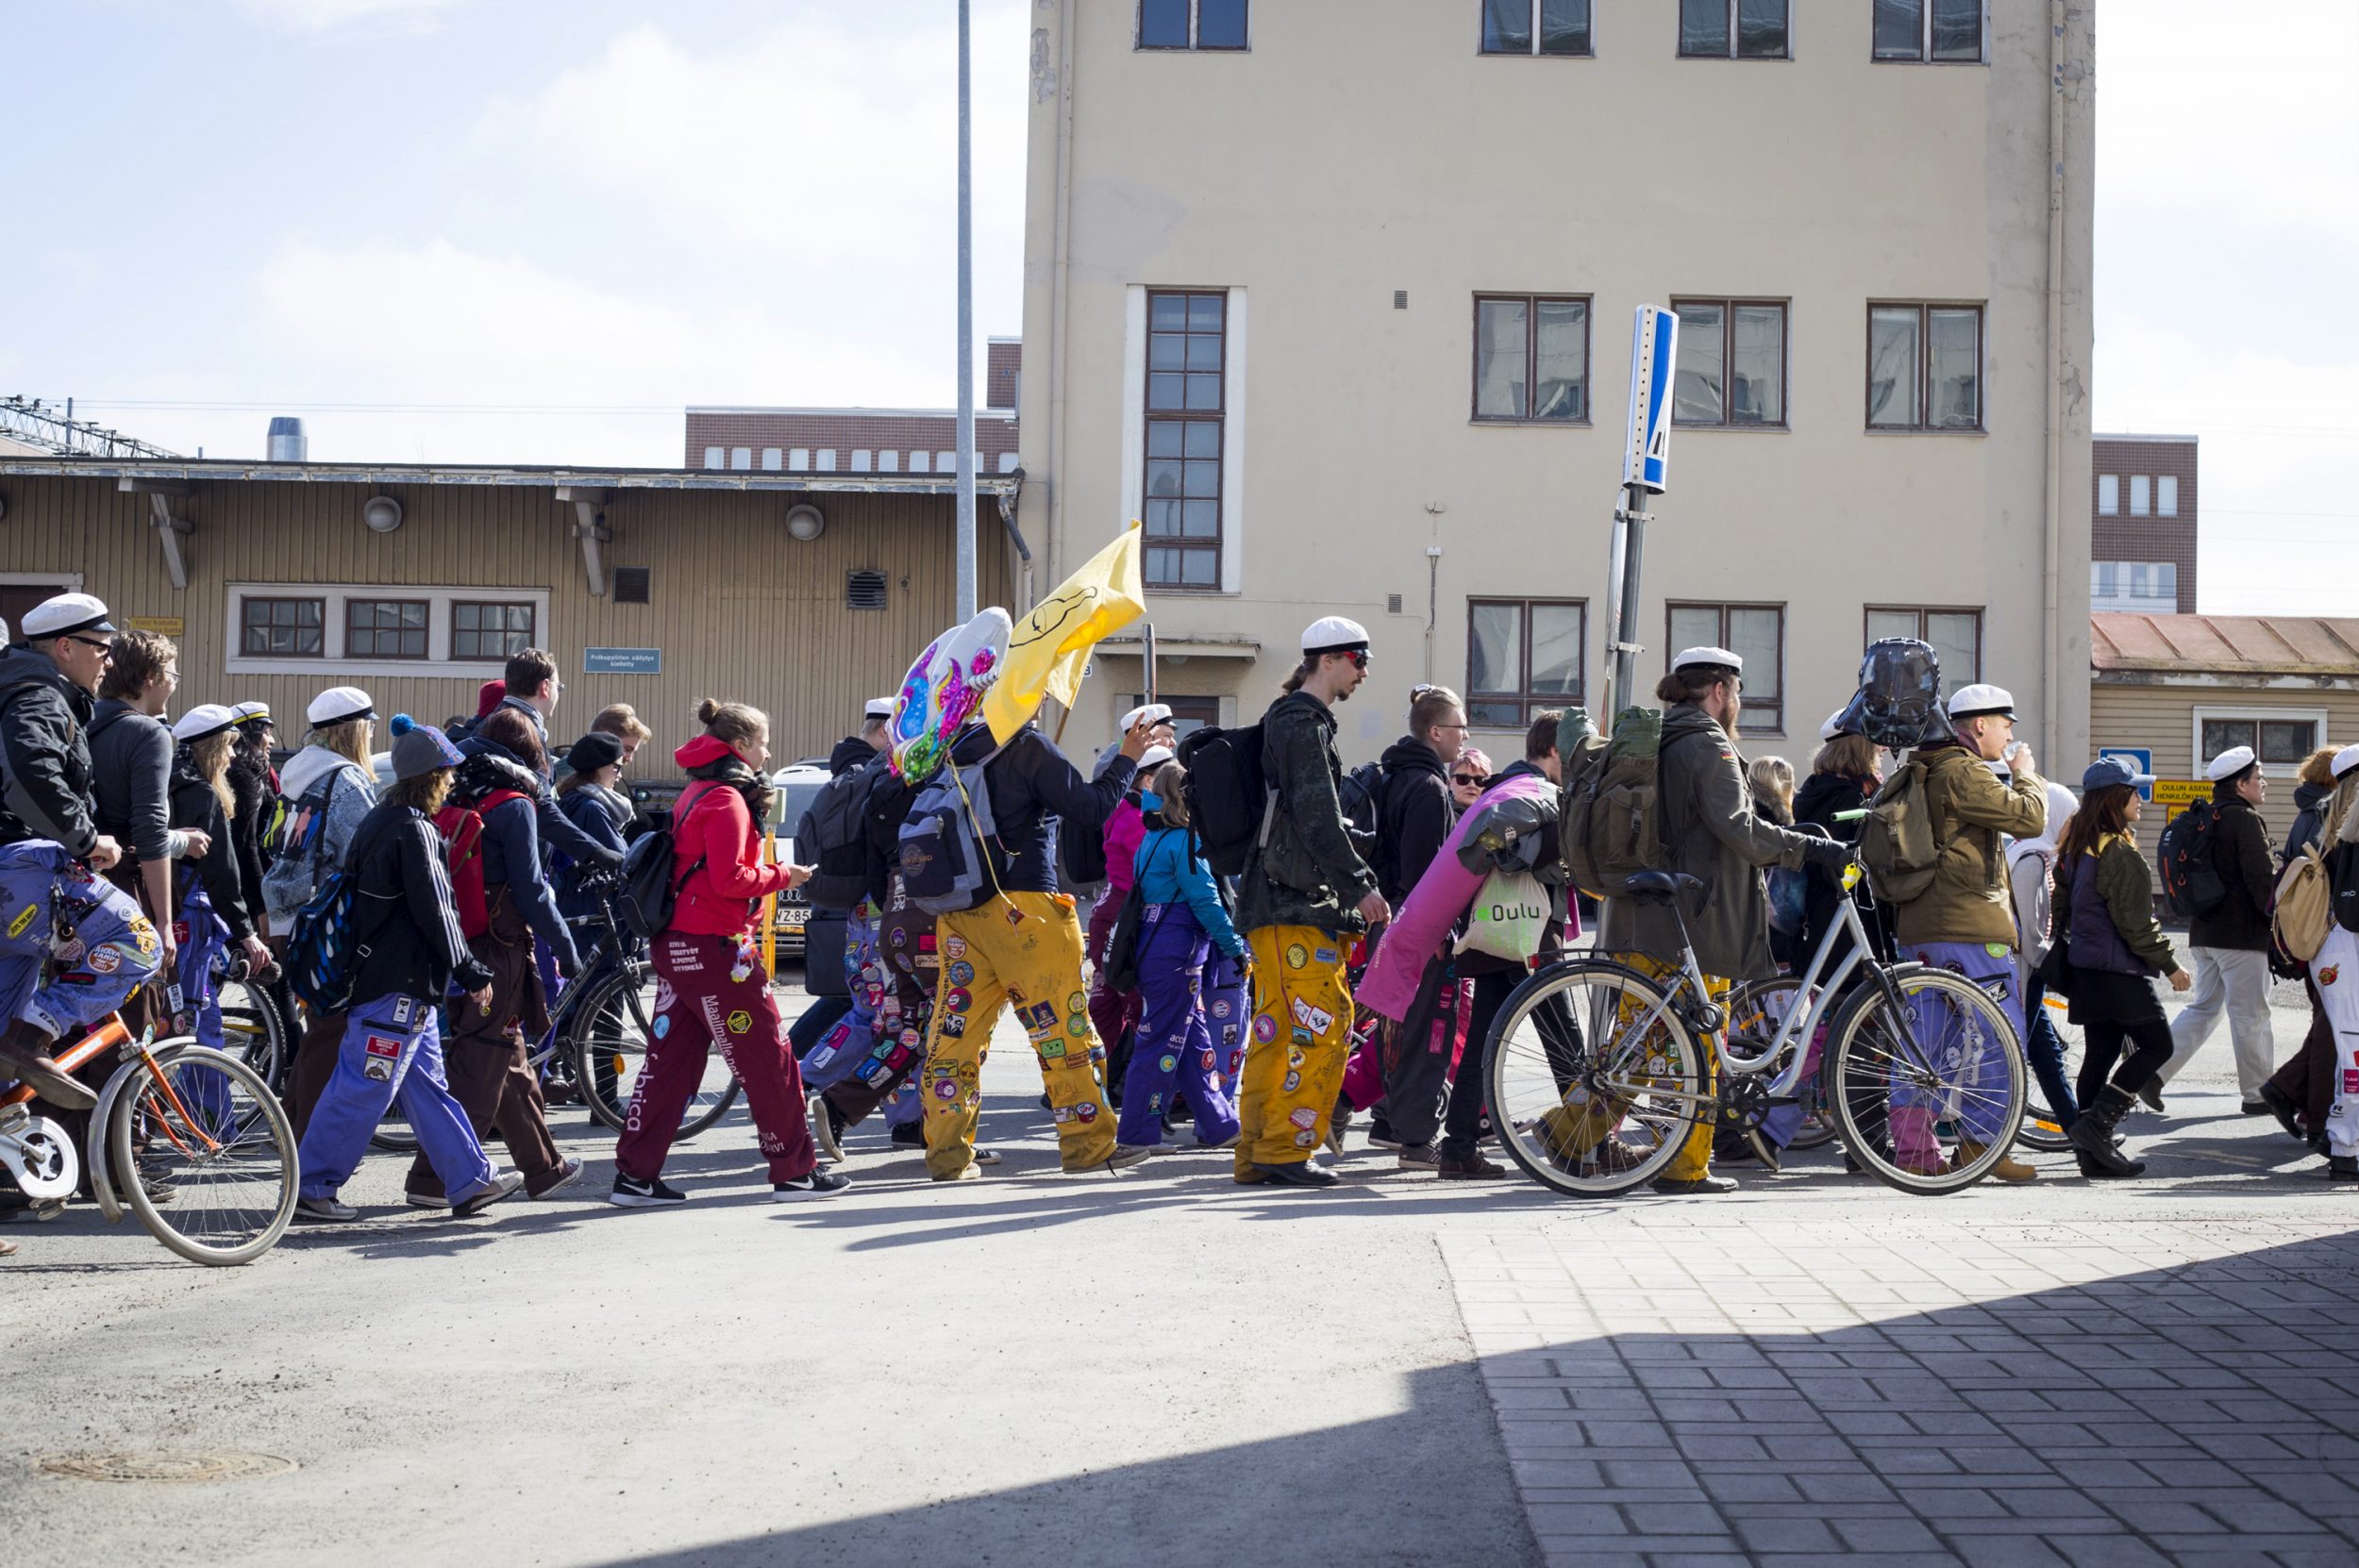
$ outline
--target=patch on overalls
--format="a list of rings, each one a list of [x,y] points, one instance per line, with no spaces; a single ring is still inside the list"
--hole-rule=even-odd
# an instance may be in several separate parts
[[[669,1012],[659,1013],[652,1026],[652,1033],[656,1039],[660,1040],[667,1037],[673,1018]]]
[[[1286,948],[1285,957],[1288,966],[1295,969],[1303,969],[1309,961],[1308,951],[1302,943],[1293,943]]]
[[[1313,1007],[1299,996],[1292,998],[1292,1014],[1297,1023],[1311,1030],[1314,1034],[1325,1034],[1333,1025],[1333,1013]]]
[[[2339,976],[2339,965],[2329,965],[2317,972],[2317,983],[2322,987],[2334,985]]]
[[[1199,1054],[1200,1066],[1207,1071],[1215,1070],[1217,1065],[1216,1052],[1213,1049],[1208,1047],[1201,1050]]]
[[[39,913],[39,905],[28,904],[11,922],[7,930],[11,939],[21,937],[31,925]]]
[[[1038,1046],[1038,1055],[1045,1059],[1060,1059],[1065,1057],[1067,1049],[1065,1042],[1062,1039],[1052,1037],[1041,1041]]]
[[[967,951],[967,944],[963,939],[956,936],[951,936],[942,940],[940,946],[942,956],[953,959],[964,959]]]
[[[934,1097],[945,1102],[955,1101],[959,1094],[958,1085],[953,1078],[944,1077],[936,1080],[932,1091]]]
[[[1226,1019],[1230,1017],[1231,1012],[1231,1004],[1226,1000],[1215,1001],[1212,1006],[1211,1013],[1213,1018],[1220,1019]]]
[[[1339,956],[1336,949],[1322,947],[1315,950],[1315,957],[1318,961],[1324,964],[1333,964],[1339,962]]]
[[[1059,1019],[1052,1003],[1025,1004],[1017,1009],[1018,1019],[1034,1043],[1039,1043],[1059,1030]],[[954,991],[951,994],[955,1010],[965,1011],[962,992]]]
[[[727,1016],[726,1026],[728,1033],[741,1035],[746,1033],[750,1028],[752,1021],[750,1013],[747,1009],[739,1009],[731,1012]]]
[[[87,967],[97,974],[112,974],[118,971],[123,961],[123,953],[112,943],[103,943],[87,953]]]
[[[963,988],[955,987],[946,994],[945,1001],[951,1012],[961,1014],[967,1012],[972,1003],[971,992]]]
[[[965,1031],[967,1021],[963,1016],[952,1012],[938,1020],[938,1027],[943,1035],[949,1038],[961,1038]]]
[[[1301,1074],[1297,1071],[1290,1071],[1284,1076],[1281,1086],[1283,1092],[1291,1093],[1298,1089],[1301,1082]]]
[[[392,1010],[392,1023],[396,1026],[408,1026],[412,1020],[416,1004],[414,999],[406,995],[395,995]]]
[[[1076,1119],[1085,1125],[1093,1124],[1099,1114],[1099,1107],[1095,1101],[1084,1101],[1074,1108]]]
[[[1069,995],[1066,1007],[1067,1011],[1073,1013],[1085,1013],[1087,1006],[1087,997],[1085,992],[1076,991]]]
[[[404,1043],[399,1038],[370,1033],[364,1037],[364,1075],[368,1079],[380,1082],[389,1081],[403,1051]]]
[[[2003,959],[2009,957],[2011,951],[2004,943],[1991,942],[1984,945],[1985,954],[1995,959]]]
[[[130,931],[142,955],[151,957],[156,955],[159,949],[159,939],[153,926],[143,916],[131,922]]]
[[[1252,1035],[1256,1041],[1265,1043],[1273,1042],[1276,1038],[1278,1030],[1277,1021],[1271,1014],[1260,1013],[1255,1016],[1252,1026]]]
[[[953,985],[959,987],[968,987],[973,980],[975,973],[972,964],[962,961],[950,965],[949,977]]]
[[[1176,1055],[1166,1054],[1160,1059],[1160,1070],[1167,1073],[1176,1071],[1178,1066],[1178,1059]]]

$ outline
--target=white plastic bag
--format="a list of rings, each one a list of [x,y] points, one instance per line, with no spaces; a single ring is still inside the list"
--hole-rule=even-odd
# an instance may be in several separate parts
[[[1484,879],[1470,909],[1466,931],[1456,942],[1455,953],[1479,952],[1518,963],[1526,963],[1536,954],[1552,911],[1549,895],[1535,875],[1528,871],[1506,873],[1494,871]]]

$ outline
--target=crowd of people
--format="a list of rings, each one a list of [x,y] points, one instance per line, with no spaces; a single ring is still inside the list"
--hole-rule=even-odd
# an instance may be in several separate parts
[[[772,864],[761,850],[774,812],[768,717],[746,705],[706,701],[673,759],[689,782],[669,812],[673,909],[647,954],[657,986],[651,1033],[615,1153],[611,1203],[650,1209],[686,1201],[662,1173],[683,1110],[717,1050],[742,1086],[777,1198],[842,1194],[845,1140],[873,1114],[942,1181],[974,1179],[998,1157],[979,1142],[981,1068],[1000,1014],[1012,1007],[1032,1046],[1064,1170],[1124,1172],[1180,1143],[1228,1152],[1235,1182],[1279,1188],[1330,1187],[1356,1115],[1397,1167],[1459,1182],[1503,1180],[1483,1100],[1494,1021],[1531,968],[1581,940],[1581,903],[1553,840],[1568,758],[1596,735],[1580,709],[1537,712],[1508,766],[1469,746],[1466,703],[1436,684],[1412,689],[1403,733],[1372,770],[1345,774],[1335,715],[1370,679],[1366,630],[1336,615],[1305,629],[1299,664],[1252,732],[1267,803],[1233,876],[1211,863],[1169,707],[1140,706],[1086,774],[1033,724],[1000,742],[979,723],[949,739],[944,775],[980,826],[986,884],[964,909],[912,895],[906,842],[933,798],[894,771],[880,698],[830,758],[831,783],[796,837],[813,865]],[[405,1201],[460,1216],[577,1182],[583,1162],[560,1151],[528,1049],[587,957],[578,939],[642,823],[618,776],[652,731],[618,704],[560,752],[549,727],[564,685],[548,655],[527,648],[480,692],[477,711],[440,726],[379,713],[365,690],[336,685],[310,701],[300,745],[279,765],[267,706],[199,704],[167,723],[178,674],[169,640],[114,626],[97,598],[70,592],[30,610],[0,665],[0,897],[14,914],[0,943],[8,1010],[0,1071],[80,1138],[104,1062],[68,1074],[54,1051],[107,1013],[219,1043],[218,979],[250,977],[302,1024],[287,1079],[306,1221],[355,1219],[341,1196],[381,1117],[397,1104],[419,1139]],[[1692,950],[1713,993],[1805,965],[1853,897],[1878,956],[1953,970],[1999,999],[2084,1176],[2135,1176],[2120,1128],[2228,1021],[2247,1114],[2272,1114],[2344,1179],[2359,1179],[2359,1078],[2339,1043],[2359,1033],[2359,952],[2335,922],[2305,960],[2289,955],[2271,918],[2286,865],[2359,847],[2359,746],[2322,749],[2303,767],[2292,832],[2273,850],[2261,814],[2267,780],[2249,748],[2217,758],[2185,962],[2157,922],[2139,776],[2112,757],[2084,771],[2080,796],[2041,777],[2002,688],[1966,685],[1903,756],[1869,738],[1857,702],[1828,719],[1808,770],[1739,752],[1745,661],[1705,646],[1670,659],[1654,754],[1661,864],[1704,886],[1686,905],[1607,898],[1593,949],[1659,977]],[[764,899],[809,880],[820,861],[845,921],[845,997],[786,1029],[759,935]],[[1543,834],[1537,864],[1548,908],[1506,950],[1467,940],[1481,876],[1464,849],[1478,824],[1513,819]],[[1932,874],[1904,899],[1846,892],[1862,817],[1904,770],[1937,839]],[[350,880],[356,953],[345,1009],[297,1008],[277,973],[295,925],[339,873]],[[1775,1172],[1811,1110],[1779,1105],[1750,1137],[1702,1121],[1652,1184],[1671,1195],[1733,1191],[1720,1165],[1753,1159]],[[1983,1158],[1999,1132],[1973,1109],[1945,1122],[1894,1095],[1891,1154],[1926,1173]],[[2267,988],[2299,973],[2314,1024],[2294,1059],[2271,1063]],[[2051,1020],[2055,994],[2085,1041],[2076,1073]],[[1596,1129],[1594,1159],[1637,1162],[1609,1126]],[[2024,1183],[2038,1171],[2001,1151],[1992,1174]],[[2167,1022],[2154,981],[2193,996]]]

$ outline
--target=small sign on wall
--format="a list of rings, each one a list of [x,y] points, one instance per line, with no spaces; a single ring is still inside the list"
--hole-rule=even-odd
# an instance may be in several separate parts
[[[584,674],[656,675],[661,673],[662,652],[657,648],[589,647],[584,650]]]
[[[125,619],[129,629],[151,632],[175,639],[185,637],[185,618],[178,616],[130,616]]]
[[[2100,747],[2098,752],[2099,759],[2117,757],[2128,760],[2136,774],[2147,776],[2153,774],[2151,748]],[[2142,799],[2152,801],[2156,797],[2151,784],[2138,786],[2138,792]]]

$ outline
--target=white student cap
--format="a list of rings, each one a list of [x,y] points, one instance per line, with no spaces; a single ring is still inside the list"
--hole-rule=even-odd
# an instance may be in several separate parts
[[[189,709],[172,727],[173,738],[178,742],[192,742],[229,728],[238,721],[234,710],[221,704],[202,704]]]
[[[2250,746],[2236,746],[2221,754],[2212,761],[2207,771],[2207,779],[2216,782],[2233,777],[2252,766],[2256,760],[2256,754]]]
[[[1720,647],[1701,646],[1683,650],[1673,659],[1671,668],[1675,671],[1700,666],[1715,666],[1730,668],[1741,675],[1743,668],[1743,659],[1732,651]]]
[[[48,598],[25,612],[22,622],[22,633],[27,642],[68,635],[85,630],[112,634],[118,629],[109,623],[108,608],[95,596],[79,592],[68,592]]]
[[[1367,648],[1370,636],[1363,626],[1346,617],[1329,615],[1314,622],[1302,633],[1301,645],[1305,654],[1324,654]]]
[[[1947,710],[1952,721],[1993,714],[2015,718],[2015,703],[2012,694],[2003,689],[1990,684],[1972,684],[1958,690],[1949,700]]]
[[[351,685],[329,688],[311,700],[307,709],[307,720],[314,728],[359,718],[375,716],[374,702],[365,691]]]

